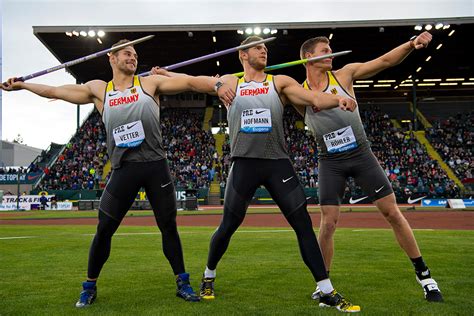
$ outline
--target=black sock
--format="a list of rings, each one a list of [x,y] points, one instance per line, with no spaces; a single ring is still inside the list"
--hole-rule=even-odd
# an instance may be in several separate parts
[[[90,280],[88,279],[85,281],[90,282],[96,283],[98,281],[96,280]]]
[[[422,257],[421,256],[417,258],[410,258],[410,260],[411,260],[416,272],[423,272],[427,270],[428,268],[425,263]]]

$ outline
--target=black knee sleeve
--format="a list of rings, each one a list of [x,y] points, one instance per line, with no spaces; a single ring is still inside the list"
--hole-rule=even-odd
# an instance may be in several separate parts
[[[218,263],[226,251],[230,242],[231,237],[243,221],[249,202],[240,196],[231,183],[229,183],[226,189],[224,208],[224,214],[221,223],[211,239],[207,265],[208,269],[215,269]]]
[[[99,211],[104,213],[111,218],[115,220],[120,222],[123,218],[127,212],[129,207],[128,203],[126,201],[122,201],[118,198],[113,195],[105,189],[102,195],[99,206]]]
[[[89,254],[88,271],[88,278],[94,279],[98,277],[103,266],[107,260],[110,254],[111,244],[112,237],[118,228],[120,224],[120,222],[110,217],[106,214],[100,211],[99,212],[99,223],[97,227],[97,231],[91,245]]]
[[[283,197],[278,199],[278,204],[281,209],[282,213],[288,218],[294,213],[302,210],[306,211],[307,203],[306,197],[304,191],[300,185],[298,185],[290,192]]]
[[[286,216],[287,220],[294,230],[296,234],[302,258],[305,263],[310,270],[316,282],[328,278],[327,273],[321,251],[315,234],[312,226],[312,222],[306,208],[306,201],[305,203],[292,212],[289,216]]]
[[[224,205],[224,212],[232,212],[236,217],[244,219],[246,211],[250,203],[251,199],[246,199],[239,194],[235,189],[232,181],[228,181],[225,194]]]

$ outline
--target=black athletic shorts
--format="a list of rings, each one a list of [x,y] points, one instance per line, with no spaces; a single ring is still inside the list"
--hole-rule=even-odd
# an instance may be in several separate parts
[[[154,211],[160,213],[161,216],[166,216],[176,212],[176,198],[174,186],[166,159],[149,162],[123,162],[120,168],[112,170],[112,173],[101,198],[99,210],[116,220],[121,221],[135,200],[141,187],[144,188],[148,199]]]
[[[353,177],[357,185],[361,187],[368,199],[374,201],[393,193],[392,186],[380,164],[370,148],[358,148],[349,154],[342,157],[333,158],[329,156],[319,158],[319,178],[318,182],[319,192],[319,200],[321,205],[340,205],[343,198],[348,177]]]
[[[229,208],[233,213],[239,217],[244,217],[248,205],[252,199],[258,187],[262,185],[268,190],[271,196],[286,217],[290,216],[293,212],[306,203],[304,191],[291,162],[289,159],[270,159],[248,158],[242,158],[236,157],[233,161],[227,182],[226,192],[224,199],[225,209]]]

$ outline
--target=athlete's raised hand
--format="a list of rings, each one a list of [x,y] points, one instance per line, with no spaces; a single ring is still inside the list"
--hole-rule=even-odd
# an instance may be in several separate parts
[[[6,82],[2,83],[1,88],[2,90],[9,91],[19,90],[23,89],[23,85],[22,87],[23,82],[21,81],[17,81],[17,77],[11,77],[13,78],[9,78]]]
[[[356,108],[357,107],[357,103],[354,99],[350,98],[346,98],[342,97],[344,98],[340,98],[339,103],[339,108],[345,111],[349,111],[353,112]]]
[[[161,75],[169,77],[170,76],[167,70],[163,68],[158,67],[160,66],[154,66],[150,71],[151,74],[154,75]]]
[[[431,41],[432,39],[432,35],[428,32],[425,31],[416,37],[412,42],[412,47],[417,50],[422,48],[426,48]]]
[[[235,86],[232,85],[227,82],[223,82],[223,83],[217,90],[217,94],[219,98],[224,104],[226,106],[230,106],[232,102],[235,97]]]

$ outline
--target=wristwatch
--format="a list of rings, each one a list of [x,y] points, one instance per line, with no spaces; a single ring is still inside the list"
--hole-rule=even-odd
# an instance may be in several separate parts
[[[410,44],[410,46],[413,48],[415,48],[415,42],[414,44],[415,39],[419,36],[417,35],[412,36],[409,40]]]
[[[214,88],[215,92],[217,92],[219,88],[223,86],[224,85],[223,82],[219,81],[215,84]]]

